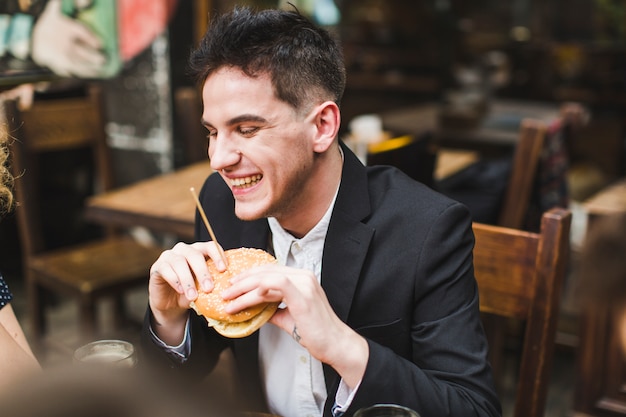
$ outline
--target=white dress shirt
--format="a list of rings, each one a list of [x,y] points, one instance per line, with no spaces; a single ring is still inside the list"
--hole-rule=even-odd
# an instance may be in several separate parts
[[[321,362],[311,356],[309,352],[293,339],[291,335],[271,324],[266,324],[259,329],[259,350],[260,372],[264,390],[270,411],[283,417],[322,417],[324,404],[327,397],[325,381]],[[297,239],[282,228],[275,218],[267,218],[272,234],[272,245],[279,264],[312,271],[320,283],[324,242],[335,201],[336,194],[325,214],[315,227],[301,239]],[[340,414],[346,410],[358,388],[351,390],[342,380],[336,395],[332,414]],[[190,352],[190,341],[188,322],[183,342],[177,346],[169,346],[162,342],[151,329],[154,340],[171,354],[185,361]]]
[[[321,362],[314,359],[307,350],[294,340],[291,335],[273,325],[265,325],[259,331],[259,355],[262,379],[265,383],[265,392],[271,412],[286,417],[318,417],[322,415],[324,403],[327,395],[322,366]],[[274,252],[279,264],[312,271],[319,281],[321,276],[321,262],[323,247],[329,216],[325,216],[307,235],[300,239],[295,238],[283,229],[274,218],[268,219],[271,231]]]

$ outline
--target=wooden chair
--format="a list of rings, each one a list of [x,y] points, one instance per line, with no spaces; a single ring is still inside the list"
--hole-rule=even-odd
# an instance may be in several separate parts
[[[567,173],[569,162],[565,132],[567,125],[562,119],[556,119],[548,124],[534,119],[524,119],[521,124],[519,141],[514,154],[509,178],[498,220],[497,225],[512,228],[534,232],[539,232],[543,213],[555,207],[568,208]],[[502,367],[502,358],[508,333],[517,338],[521,330],[518,326],[503,319],[494,317],[485,320],[485,327],[491,338],[493,349],[491,357],[492,363],[497,369]]]
[[[519,229],[523,229],[538,168],[546,134],[546,126],[543,122],[531,119],[524,119],[520,127],[519,140],[516,146],[512,162],[510,174],[497,223],[500,226]]]
[[[500,317],[522,321],[525,325],[514,407],[514,417],[540,417],[544,415],[553,357],[562,286],[567,267],[569,251],[569,232],[571,221],[571,211],[561,208],[555,208],[542,215],[541,229],[539,233],[528,232],[497,226],[474,223],[473,228],[476,241],[474,251],[474,270],[478,285],[481,311],[487,316]]]
[[[534,186],[545,138],[546,126],[543,122],[532,119],[523,119],[520,125],[518,141],[511,160],[504,158],[494,160],[490,159],[482,159],[454,175],[437,183],[437,188],[443,193],[467,205],[471,212],[475,221],[519,229],[523,227]]]
[[[542,122],[529,119],[523,122],[520,134],[520,141],[515,153],[509,182],[499,216],[498,225],[536,232],[539,230],[542,213],[554,207],[569,207],[569,194],[567,180],[569,165],[569,149],[571,138],[569,122],[559,117],[548,124]]]
[[[14,100],[3,103],[9,133],[16,139],[11,143],[12,171],[16,177],[15,190],[18,205],[16,209],[19,237],[22,249],[23,267],[28,297],[28,309],[35,341],[39,341],[46,328],[44,290],[78,300],[80,326],[86,338],[93,337],[97,327],[96,300],[105,296],[114,296],[121,315],[123,305],[121,299],[126,289],[142,285],[147,287],[149,268],[162,252],[160,248],[141,244],[130,238],[111,231],[105,237],[67,247],[56,247],[51,249],[45,241],[42,200],[39,187],[41,176],[51,176],[52,172],[41,172],[42,162],[53,154],[79,149],[90,151],[87,155],[93,155],[94,192],[109,190],[112,185],[112,168],[109,149],[106,143],[102,98],[99,89],[91,88],[84,96],[36,100],[29,109],[22,110]]]

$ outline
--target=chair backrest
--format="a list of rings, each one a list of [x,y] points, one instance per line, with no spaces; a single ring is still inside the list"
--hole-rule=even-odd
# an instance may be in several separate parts
[[[43,212],[40,184],[42,175],[51,175],[41,170],[42,157],[48,153],[83,149],[92,150],[93,159],[93,186],[93,192],[111,189],[113,178],[110,151],[106,143],[106,137],[102,95],[99,88],[92,87],[82,94],[65,98],[36,99],[29,109],[21,109],[16,101],[10,100],[3,103],[5,120],[10,135],[15,139],[11,141],[11,168],[16,177],[15,192],[18,205],[16,209],[18,228],[23,255],[26,259],[46,249],[42,220]]]
[[[563,118],[558,118],[547,124],[543,122],[530,119],[523,121],[520,132],[520,140],[515,152],[509,181],[501,209],[498,225],[532,231],[539,231],[542,213],[554,207],[567,207],[569,203],[569,192],[567,182],[567,173],[569,168],[570,122]]]
[[[546,126],[543,122],[532,119],[523,119],[520,126],[519,139],[515,149],[508,182],[499,212],[498,225],[522,230],[530,202],[533,187],[544,143],[546,131]]]
[[[438,182],[437,187],[443,193],[465,204],[469,209],[475,221],[490,224],[519,229],[523,229],[539,165],[545,137],[546,127],[543,122],[532,119],[523,119],[518,129],[519,138],[515,146],[512,158],[507,157],[495,158],[483,158],[460,171]]]
[[[540,417],[544,414],[552,364],[561,291],[568,261],[571,211],[561,208],[555,208],[543,214],[540,233],[529,232],[497,226],[474,223],[473,228],[476,242],[473,253],[474,259],[474,270],[478,285],[481,312],[505,318],[523,321],[525,325],[518,382],[516,388],[514,417]]]
[[[536,173],[523,226],[523,230],[534,231],[539,231],[542,213],[554,207],[568,207],[570,198],[568,182],[568,175],[570,164],[570,150],[572,139],[572,127],[566,119],[559,118],[552,121],[547,127]]]

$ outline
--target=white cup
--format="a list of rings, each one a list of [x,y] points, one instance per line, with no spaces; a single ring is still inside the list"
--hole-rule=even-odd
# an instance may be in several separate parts
[[[373,143],[381,140],[383,135],[382,121],[379,115],[373,114],[364,114],[354,118],[350,121],[349,126],[352,135],[357,142]]]
[[[107,365],[121,367],[126,367],[130,368],[135,366],[137,361],[136,353],[133,344],[129,342],[121,340],[98,340],[77,348],[74,353],[74,363],[94,365]]]
[[[402,406],[394,404],[377,404],[366,408],[362,408],[358,410],[354,415],[354,417],[420,417],[417,412],[409,408]]]

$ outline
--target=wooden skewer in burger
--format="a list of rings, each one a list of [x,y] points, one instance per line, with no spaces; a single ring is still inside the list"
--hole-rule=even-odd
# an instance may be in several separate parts
[[[207,293],[198,288],[198,298],[190,303],[190,307],[195,310],[197,314],[204,316],[210,326],[225,337],[234,338],[245,337],[253,333],[269,320],[277,310],[279,303],[275,302],[262,303],[245,309],[237,313],[232,314],[226,313],[224,309],[227,303],[221,296],[221,292],[230,286],[230,278],[253,267],[272,263],[276,263],[276,259],[270,254],[260,249],[248,248],[239,248],[223,251],[219,245],[193,187],[190,190],[195,200],[199,212],[210,235],[219,248],[222,259],[227,266],[227,271],[219,272],[212,259],[207,260],[207,265],[215,287],[211,292]]]

